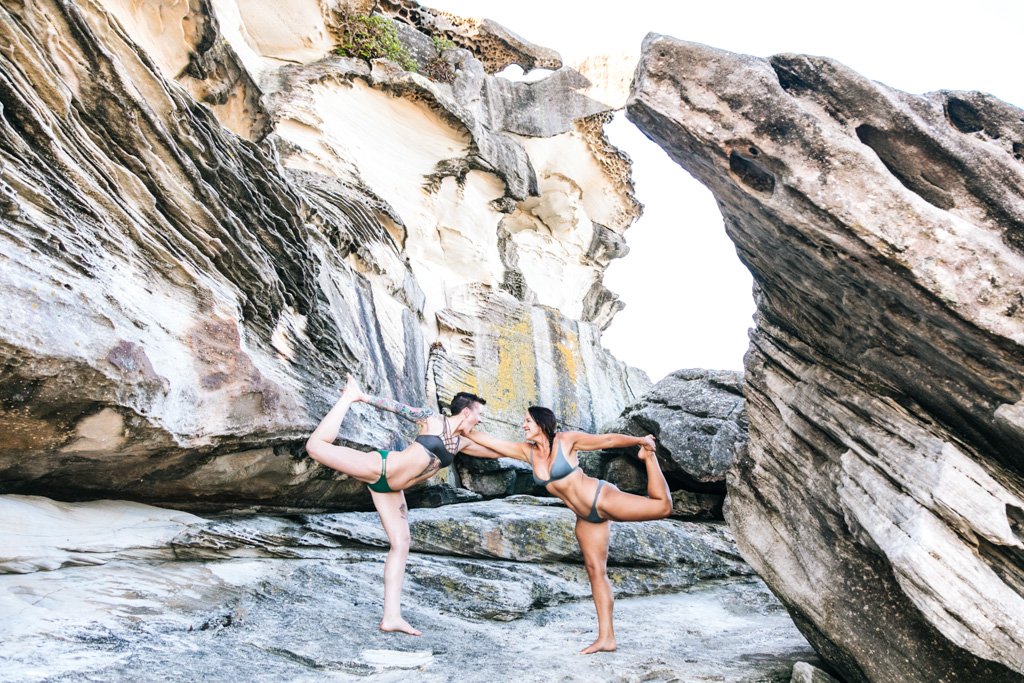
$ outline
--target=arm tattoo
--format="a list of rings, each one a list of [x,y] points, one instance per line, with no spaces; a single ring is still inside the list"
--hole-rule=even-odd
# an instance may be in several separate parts
[[[428,418],[434,415],[434,411],[428,408],[416,407],[410,406],[391,399],[381,397],[367,396],[365,402],[378,408],[392,412],[410,421],[417,422]]]

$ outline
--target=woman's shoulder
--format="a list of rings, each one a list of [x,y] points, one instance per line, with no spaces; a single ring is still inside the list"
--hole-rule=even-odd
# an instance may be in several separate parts
[[[572,443],[581,436],[587,433],[573,430],[567,430],[565,431],[560,431],[555,433],[554,441],[562,443]]]
[[[419,420],[420,431],[419,435],[440,435],[444,424],[445,416],[438,414],[434,414],[420,421]]]

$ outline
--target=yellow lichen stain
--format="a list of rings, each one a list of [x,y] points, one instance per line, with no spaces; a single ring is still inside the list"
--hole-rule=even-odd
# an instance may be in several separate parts
[[[559,341],[556,346],[561,355],[564,370],[568,381],[575,385],[577,381],[577,368],[579,343],[578,336],[570,330],[566,330],[564,335]]]
[[[462,379],[463,391],[479,395],[480,389],[479,384],[479,380],[474,369],[467,369]]]
[[[489,408],[492,400],[495,411],[500,412],[520,409],[536,401],[536,362],[531,323],[529,317],[524,317],[503,328],[499,328],[496,341],[498,361],[494,379],[496,384],[488,389]]]
[[[579,366],[582,362],[579,351],[580,346],[578,336],[573,330],[565,329],[556,346],[560,356],[561,366],[564,374],[560,378],[563,390],[563,396],[575,398],[579,392],[578,382]],[[575,400],[566,400],[562,407],[563,411],[562,420],[570,422],[578,422],[579,414],[579,406]]]

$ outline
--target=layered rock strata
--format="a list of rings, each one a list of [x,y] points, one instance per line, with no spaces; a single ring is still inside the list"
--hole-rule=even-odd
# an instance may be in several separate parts
[[[982,93],[947,91],[914,96],[868,80],[832,60],[793,54],[758,59],[652,34],[646,39],[627,116],[715,194],[738,253],[754,275],[757,311],[744,378],[750,443],[729,474],[726,513],[743,554],[782,600],[819,653],[847,681],[1023,680],[1024,672],[1024,425],[1021,408],[1024,389],[1024,249],[1024,164],[1024,111]]]
[[[487,73],[539,51],[505,37],[504,48],[485,47],[501,31],[486,25],[456,42],[476,48],[443,50],[455,76],[450,84],[404,71],[385,59],[367,63],[333,55],[340,4],[305,0],[274,8],[261,3],[106,0],[94,3],[4,3],[0,8],[0,286],[8,316],[0,336],[0,489],[82,498],[110,495],[185,505],[368,506],[364,487],[312,465],[300,452],[303,438],[336,398],[345,373],[354,372],[369,390],[415,404],[441,405],[459,388],[495,394],[494,429],[517,423],[527,400],[559,395],[568,420],[592,431],[614,417],[648,382],[602,350],[598,334],[620,305],[600,282],[607,262],[625,253],[622,234],[638,214],[625,157],[609,146],[600,129],[610,106],[590,97],[583,76],[566,68],[535,84],[510,84]],[[408,424],[358,405],[341,430],[344,444],[394,448],[408,439]],[[401,33],[408,43],[452,35],[422,23]],[[510,358],[538,358],[537,371],[509,374]],[[507,318],[465,315],[496,304]],[[549,53],[534,64],[557,66]]]

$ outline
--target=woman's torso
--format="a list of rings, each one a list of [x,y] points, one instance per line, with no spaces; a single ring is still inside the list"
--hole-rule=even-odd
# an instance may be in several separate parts
[[[393,490],[403,490],[429,479],[441,469],[450,465],[461,444],[461,437],[450,434],[450,426],[444,416],[436,416],[425,421],[420,433],[404,450],[395,452],[395,457],[389,456],[387,467],[387,480]]]
[[[545,455],[538,447],[532,446],[530,461],[535,483],[543,485],[548,492],[560,499],[580,517],[589,514],[599,480],[585,474],[579,466],[575,448],[565,449],[560,438],[556,434],[551,452]]]

